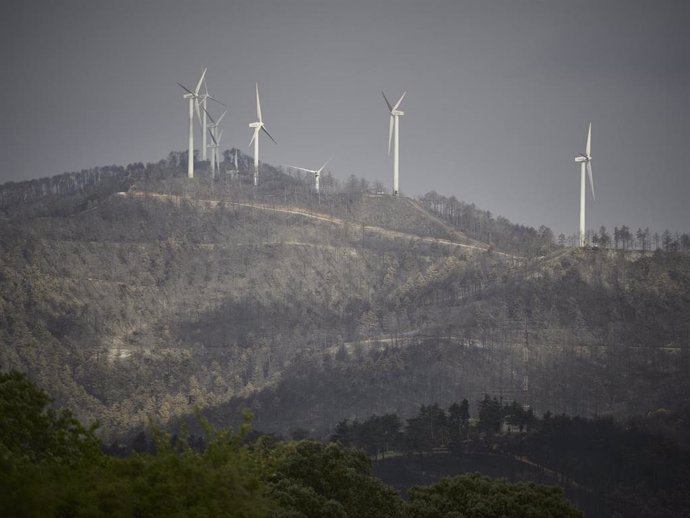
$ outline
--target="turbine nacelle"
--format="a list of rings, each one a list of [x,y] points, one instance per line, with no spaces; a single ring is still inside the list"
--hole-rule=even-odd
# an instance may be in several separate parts
[[[589,162],[593,159],[592,158],[591,156],[579,155],[575,157],[574,160],[577,163],[585,162]]]
[[[392,116],[397,116],[404,115],[403,111],[398,110],[399,107],[406,94],[404,91],[399,100],[394,104],[396,105],[391,105],[384,93],[381,91],[387,106]]]

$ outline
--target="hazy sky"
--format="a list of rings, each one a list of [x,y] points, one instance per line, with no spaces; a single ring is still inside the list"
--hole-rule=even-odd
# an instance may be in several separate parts
[[[230,105],[224,124],[224,148],[237,146],[249,153],[250,123],[255,120],[254,83],[259,81],[264,121],[279,145],[261,139],[261,158],[266,162],[316,168],[333,155],[329,168],[340,179],[352,173],[392,186],[392,161],[387,155],[388,114],[380,90],[393,99],[408,91],[402,106],[400,188],[408,196],[432,190],[470,202],[522,224],[550,226],[556,233],[577,231],[579,203],[579,167],[572,158],[584,149],[588,121],[593,122],[593,165],[596,201],[588,195],[588,228],[619,225],[690,231],[690,1],[595,0],[355,1],[260,0],[242,1],[100,0],[5,1],[0,9],[0,51],[4,91],[0,104],[3,165],[0,181],[16,181],[101,165],[159,161],[172,150],[186,149],[187,107],[176,81],[192,86],[205,65],[210,93]]]

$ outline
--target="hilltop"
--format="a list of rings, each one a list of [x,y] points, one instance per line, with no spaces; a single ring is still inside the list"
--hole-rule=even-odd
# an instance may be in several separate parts
[[[512,224],[467,204],[454,220],[431,211],[433,196],[416,200],[379,195],[365,181],[352,177],[342,183],[325,174],[320,197],[313,194],[309,180],[262,164],[262,184],[254,190],[247,181],[248,158],[241,154],[239,174],[213,181],[202,170],[198,178],[187,180],[177,154],[157,164],[104,168],[0,187],[0,315],[0,367],[25,370],[61,404],[73,409],[82,419],[99,419],[107,436],[143,426],[151,420],[167,423],[200,407],[220,423],[234,420],[240,407],[252,407],[258,428],[286,432],[299,426],[320,433],[342,419],[394,410],[404,414],[427,402],[482,398],[485,392],[526,401],[538,410],[588,415],[599,413],[629,414],[686,403],[690,261],[687,254],[565,249],[552,244],[550,232]]]

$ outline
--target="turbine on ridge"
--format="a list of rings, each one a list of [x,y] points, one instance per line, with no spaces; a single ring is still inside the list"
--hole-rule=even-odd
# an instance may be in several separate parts
[[[189,113],[188,140],[188,178],[194,178],[194,154],[193,131],[193,120],[195,108],[196,108],[197,115],[200,119],[198,100],[199,102],[199,91],[204,80],[207,70],[205,67],[194,91],[193,91],[178,82],[177,84],[187,92],[184,96],[185,99],[188,99]]]
[[[204,113],[211,121],[207,128],[212,141],[210,145],[211,151],[210,163],[212,175],[215,179],[216,172],[220,173],[220,162],[219,153],[220,141],[222,137],[222,131],[218,134],[220,124],[227,112],[226,109],[216,121],[204,107],[203,109]]]
[[[326,166],[330,162],[329,158],[318,170],[314,170],[293,166],[287,166],[295,169],[300,170],[314,175],[315,185],[315,191],[317,194],[320,193],[320,177],[321,173]]]
[[[404,115],[403,111],[398,109],[407,92],[404,92],[394,106],[390,103],[382,91],[383,96],[390,113],[389,126],[389,133],[388,154],[390,155],[391,142],[393,139],[394,145],[393,170],[393,196],[397,196],[399,192],[398,184],[399,176],[399,117]]]
[[[592,159],[591,152],[591,134],[592,126],[590,121],[586,145],[586,149],[584,154],[580,154],[574,158],[576,163],[580,163],[581,173],[580,206],[579,243],[579,247],[584,247],[586,234],[585,225],[585,210],[586,188],[586,172],[589,179],[593,200],[595,200],[593,184],[593,178],[591,164]]]
[[[205,92],[197,97],[197,115],[200,119],[202,139],[202,159],[204,162],[207,158],[207,154],[206,150],[208,146],[207,145],[206,135],[207,131],[207,118],[209,115],[207,111],[207,101],[211,100],[225,107],[226,105],[209,94],[205,78],[203,82]],[[200,106],[202,110],[198,110]],[[213,172],[213,167],[210,168]]]
[[[267,130],[263,122],[262,118],[259,94],[258,83],[256,85],[256,95],[257,121],[249,124],[249,127],[254,129],[254,131],[249,146],[254,145],[254,175],[253,180],[254,186],[258,186],[259,164],[259,135],[260,131],[264,131],[269,138],[275,143],[277,143]]]

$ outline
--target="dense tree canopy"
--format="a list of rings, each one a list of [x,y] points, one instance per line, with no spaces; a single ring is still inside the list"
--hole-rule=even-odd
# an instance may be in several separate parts
[[[281,510],[275,516],[280,517],[309,518],[335,517],[380,518],[392,518],[401,516],[401,502],[399,496],[371,474],[371,462],[364,453],[354,450],[348,450],[337,444],[324,444],[312,441],[303,441],[285,445],[285,455],[271,480],[272,495],[278,503]]]
[[[499,514],[486,514],[502,508],[503,516],[556,517],[576,516],[557,490],[533,485],[513,485],[479,476],[451,479],[428,488],[415,488],[410,493],[410,502],[407,506],[394,491],[372,476],[371,460],[362,452],[347,449],[340,445],[308,441],[276,443],[265,435],[248,443],[249,413],[238,432],[216,429],[200,418],[206,435],[203,448],[199,450],[190,447],[183,433],[174,442],[165,433],[157,432],[155,454],[133,454],[123,458],[110,457],[100,452],[92,430],[85,430],[69,413],[46,410],[48,397],[19,373],[0,374],[0,505],[3,515],[17,517],[133,517],[178,517],[371,518],[412,518],[438,516],[493,517]],[[426,407],[438,413],[438,406]]]
[[[416,487],[409,490],[409,502],[406,515],[410,518],[577,518],[583,515],[566,501],[560,488],[520,483],[512,483],[502,480],[495,480],[479,474],[468,474],[444,479],[430,486]]]
[[[94,433],[95,426],[87,430],[74,418],[69,410],[58,411],[47,407],[50,401],[48,396],[20,373],[14,371],[0,374],[0,460],[4,466],[26,463],[43,463],[76,464],[85,456],[92,456],[98,452],[98,442]]]

